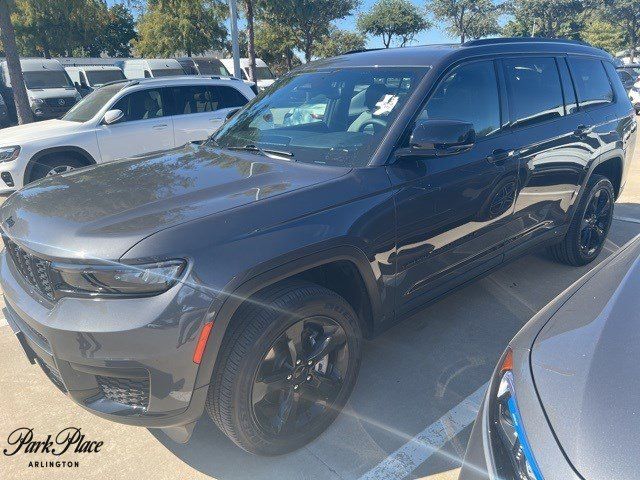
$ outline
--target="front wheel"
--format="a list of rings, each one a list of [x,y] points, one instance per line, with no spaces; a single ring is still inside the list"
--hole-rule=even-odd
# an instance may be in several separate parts
[[[305,282],[288,282],[267,289],[241,307],[232,320],[231,329],[219,355],[219,363],[211,383],[207,400],[207,411],[219,428],[240,447],[251,453],[267,455],[283,454],[302,447],[322,433],[339,414],[354,387],[360,363],[362,339],[357,317],[351,306],[342,297],[323,287]]]
[[[560,243],[549,247],[549,251],[556,261],[574,266],[581,266],[592,262],[599,254],[603,247],[610,228],[613,216],[615,198],[613,185],[609,179],[600,175],[593,175],[589,180],[566,235]]]
[[[86,164],[74,157],[61,154],[46,157],[36,162],[31,171],[29,178],[29,183],[46,177],[68,172],[72,170],[86,165]]]

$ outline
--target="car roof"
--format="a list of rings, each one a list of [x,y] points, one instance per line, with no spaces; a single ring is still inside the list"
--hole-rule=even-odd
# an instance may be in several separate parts
[[[560,40],[536,38],[499,38],[470,41],[462,44],[440,44],[398,48],[363,50],[331,58],[314,61],[307,65],[301,67],[301,70],[323,68],[368,67],[372,66],[389,67],[393,66],[410,67],[421,67],[434,66],[445,63],[449,63],[471,57],[478,57],[488,55],[515,54],[527,53],[572,54],[596,56],[609,60],[613,58],[610,54],[583,43],[569,40]]]
[[[237,85],[244,84],[244,82],[233,77],[194,75],[181,75],[177,76],[152,78],[128,79],[124,79],[106,83],[105,85],[121,84],[126,84],[123,88],[136,85],[153,86],[161,87],[166,86],[170,86],[176,84],[184,85],[185,84],[197,84],[201,83],[218,85],[220,84],[225,85],[231,82]]]

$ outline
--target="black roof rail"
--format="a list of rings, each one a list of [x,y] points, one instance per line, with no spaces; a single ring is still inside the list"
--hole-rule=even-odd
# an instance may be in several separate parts
[[[127,83],[128,85],[126,86],[131,86],[136,85],[140,83],[139,80],[125,79],[121,79],[119,80],[115,80],[108,82],[105,83],[101,86],[104,86],[122,83]]]
[[[587,46],[591,46],[590,44],[577,40],[557,38],[535,37],[501,37],[499,38],[487,38],[467,41],[462,44],[464,46],[474,46],[509,43],[529,43],[533,42],[542,43],[567,43]]]
[[[361,49],[356,49],[348,51],[342,54],[343,55],[347,55],[359,53],[368,52],[374,51],[383,50],[383,48],[372,48],[366,49],[368,48],[365,48]]]

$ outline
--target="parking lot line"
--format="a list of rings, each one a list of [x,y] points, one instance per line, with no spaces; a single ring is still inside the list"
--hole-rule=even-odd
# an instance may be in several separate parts
[[[461,432],[465,428],[474,422],[479,407],[488,384],[487,382],[436,421],[423,430],[397,450],[391,454],[376,466],[361,476],[359,480],[399,480],[410,474],[417,468],[435,454],[448,442]]]

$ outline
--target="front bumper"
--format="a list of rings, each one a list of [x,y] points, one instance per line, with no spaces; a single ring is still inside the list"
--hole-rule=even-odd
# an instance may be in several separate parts
[[[177,427],[192,426],[203,412],[209,383],[196,382],[199,366],[193,362],[193,352],[212,300],[210,296],[181,282],[159,296],[131,299],[93,299],[63,298],[53,304],[33,290],[17,271],[5,250],[0,256],[0,280],[6,303],[5,316],[29,358],[43,369],[54,385],[80,406],[104,418],[126,424],[169,429],[168,434],[181,430]]]

